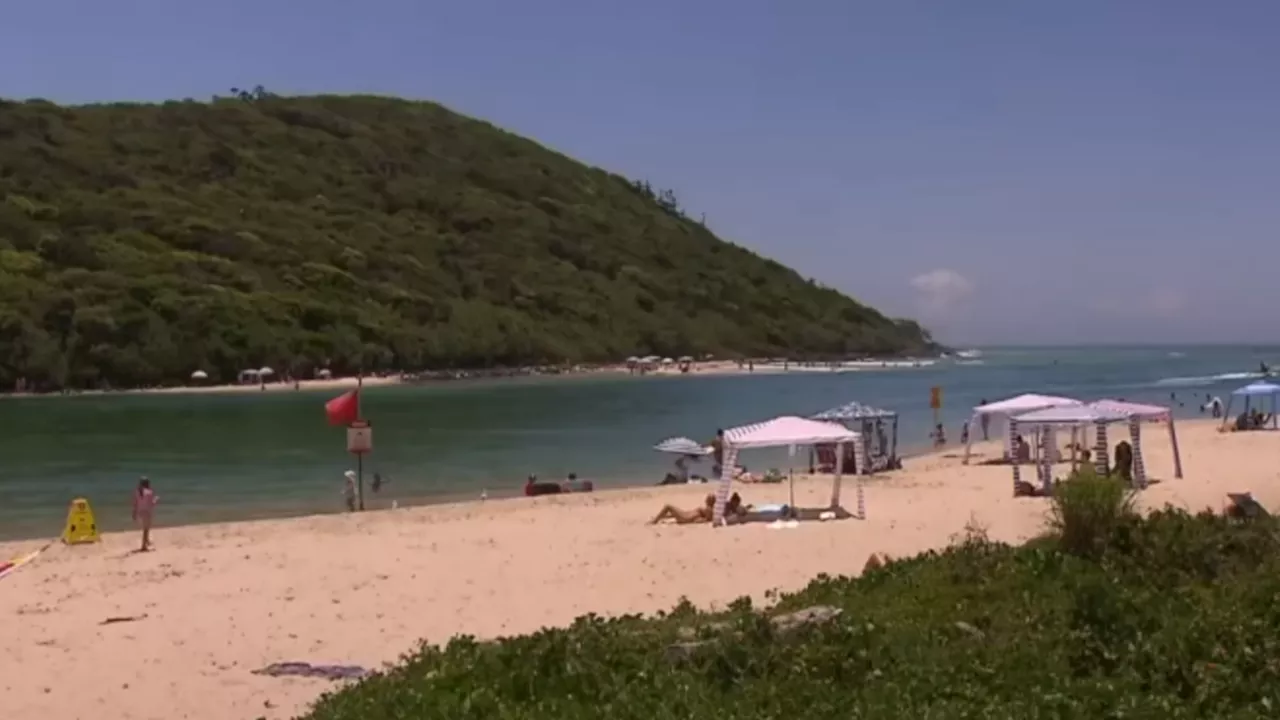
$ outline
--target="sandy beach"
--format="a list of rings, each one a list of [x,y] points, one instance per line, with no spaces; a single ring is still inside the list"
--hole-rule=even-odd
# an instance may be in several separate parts
[[[872,551],[900,557],[951,543],[969,525],[981,525],[994,540],[1019,541],[1041,530],[1046,501],[1013,498],[1009,467],[961,464],[956,449],[909,460],[906,469],[867,482],[868,519],[804,524],[789,530],[753,524],[720,529],[645,525],[663,503],[695,505],[708,486],[663,487],[267,521],[160,529],[152,553],[136,554],[137,534],[111,534],[97,545],[53,548],[0,582],[0,617],[6,618],[0,668],[6,718],[214,719],[294,716],[335,683],[321,680],[264,677],[251,672],[270,663],[287,661],[378,666],[414,649],[420,639],[439,643],[460,632],[488,638],[565,624],[587,611],[610,614],[664,610],[685,596],[700,606],[721,605],[744,594],[762,601],[767,590],[800,588],[819,573],[857,574]],[[1143,444],[1149,474],[1162,480],[1141,494],[1144,507],[1222,508],[1226,492],[1250,490],[1265,506],[1280,507],[1280,472],[1274,460],[1280,433],[1218,433],[1216,423],[1205,421],[1178,425],[1186,478],[1174,481],[1167,433],[1163,425],[1148,425]],[[830,491],[829,476],[798,480],[798,505],[822,506]],[[748,503],[785,502],[786,484],[738,486]],[[0,544],[0,559],[14,557],[43,543],[30,541]],[[853,508],[853,481],[846,479],[845,506]],[[102,624],[112,617],[136,617],[131,621]]]
[[[847,361],[836,366],[818,363],[788,363],[760,360],[748,365],[729,360],[702,361],[691,363],[687,372],[677,363],[649,365],[641,373],[624,362],[594,366],[578,366],[555,373],[529,373],[536,376],[549,378],[600,375],[651,377],[693,376],[708,377],[750,375],[772,375],[792,373],[838,373],[911,369],[934,366],[939,360],[927,358],[916,360],[874,361]],[[306,391],[342,391],[356,388],[362,381],[353,376],[288,381],[274,380],[264,383],[243,383],[209,384],[194,380],[184,385],[161,387],[108,390],[75,390],[70,395],[178,395],[249,394]],[[392,386],[414,381],[398,374],[364,377],[362,383],[365,388]],[[59,393],[44,393],[11,392],[0,394],[0,399],[35,397],[53,398],[66,396]],[[485,379],[483,375],[472,377],[460,370],[458,379]],[[509,377],[525,377],[518,374]]]
[[[195,381],[187,385],[164,387],[109,390],[76,390],[69,395],[119,395],[154,394],[165,395],[180,394],[255,394],[265,392],[284,392],[328,390],[339,391],[353,389],[362,383],[365,388],[402,384],[403,380],[399,375],[365,376],[362,381],[356,377],[346,377],[300,380],[296,383],[275,381],[262,384],[255,383],[239,384],[201,384]],[[0,398],[46,397],[50,398],[65,396],[58,393],[37,394],[27,393],[3,393]]]

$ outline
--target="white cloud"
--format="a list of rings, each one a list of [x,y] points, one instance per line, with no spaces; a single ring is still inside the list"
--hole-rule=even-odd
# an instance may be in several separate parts
[[[974,290],[973,283],[957,271],[950,269],[936,269],[911,277],[910,284],[916,294],[920,309],[924,314],[937,317],[951,314],[970,298]]]

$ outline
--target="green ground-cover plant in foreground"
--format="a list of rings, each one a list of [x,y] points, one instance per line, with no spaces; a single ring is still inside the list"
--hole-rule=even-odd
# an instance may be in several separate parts
[[[890,563],[857,579],[820,577],[795,595],[783,596],[770,614],[829,604],[844,611],[836,620],[783,636],[745,601],[725,613],[706,615],[685,606],[658,618],[581,619],[571,627],[488,643],[459,638],[444,648],[425,647],[394,669],[320,699],[308,720],[530,719],[805,718],[1273,718],[1280,715],[1280,537],[1272,520],[1243,524],[1213,515],[1164,510],[1143,518],[1125,513],[1085,557],[1070,551],[1061,536],[1049,535],[1017,548],[972,537],[948,549]],[[710,641],[684,660],[672,660],[669,648],[690,632]]]
[[[1087,557],[1096,555],[1104,550],[1108,540],[1124,522],[1134,514],[1135,492],[1119,477],[1098,475],[1092,466],[1086,465],[1073,472],[1066,480],[1056,483],[1050,502],[1050,530],[1059,537],[1063,549],[1078,555]]]

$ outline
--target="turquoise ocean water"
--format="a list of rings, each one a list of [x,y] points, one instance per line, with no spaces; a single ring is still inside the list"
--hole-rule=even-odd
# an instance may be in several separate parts
[[[929,368],[856,372],[702,377],[578,377],[454,383],[366,390],[364,408],[375,429],[375,451],[365,466],[393,480],[370,506],[463,499],[514,494],[528,472],[555,480],[572,471],[602,487],[655,483],[670,467],[670,459],[650,447],[673,434],[708,440],[716,429],[787,414],[808,414],[853,400],[899,411],[902,419],[901,443],[907,451],[926,447],[931,420],[929,387],[944,387],[943,419],[953,444],[973,405],[1025,392],[1060,394],[1086,399],[1113,397],[1173,404],[1183,416],[1196,416],[1206,394],[1223,395],[1255,378],[1261,362],[1280,364],[1280,346],[1125,348],[991,348],[977,362],[941,362]],[[341,509],[342,471],[355,466],[345,452],[345,431],[326,426],[322,404],[336,393],[282,392],[238,395],[130,395],[0,399],[0,538],[56,536],[71,498],[88,497],[105,529],[127,528],[129,495],[138,475],[150,475],[162,500],[158,521],[170,524],[292,515]],[[784,451],[751,453],[742,460],[755,469],[789,465]]]

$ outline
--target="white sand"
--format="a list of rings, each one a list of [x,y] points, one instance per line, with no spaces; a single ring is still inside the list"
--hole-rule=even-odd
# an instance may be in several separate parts
[[[283,520],[161,529],[155,553],[131,554],[137,534],[112,534],[97,546],[56,547],[0,582],[0,618],[4,619],[0,672],[4,719],[289,718],[335,684],[321,680],[262,677],[249,672],[272,662],[291,661],[377,666],[413,649],[420,638],[440,642],[459,632],[491,637],[567,623],[582,613],[646,612],[669,608],[684,595],[699,605],[723,604],[746,593],[761,601],[767,589],[799,589],[818,573],[857,574],[872,551],[902,556],[947,544],[971,522],[985,526],[992,538],[1016,542],[1040,530],[1046,501],[1013,498],[1008,467],[960,464],[956,454],[909,460],[907,469],[867,485],[868,520],[804,524],[788,531],[753,525],[714,529],[704,526],[648,526],[644,523],[666,501],[693,506],[708,487],[670,487]],[[1151,474],[1169,479],[1142,493],[1143,504],[1219,509],[1229,491],[1251,490],[1263,504],[1280,508],[1280,471],[1275,462],[1280,433],[1219,434],[1209,423],[1184,423],[1181,428],[1186,479],[1173,481],[1167,438],[1161,426],[1150,426],[1144,444]],[[798,504],[821,506],[829,495],[829,477],[800,481]],[[786,501],[786,486],[740,486],[749,503]],[[41,544],[33,541],[0,545],[0,557],[11,558]],[[135,622],[100,625],[109,616],[146,615]],[[853,482],[846,482],[845,506],[853,508]]]

